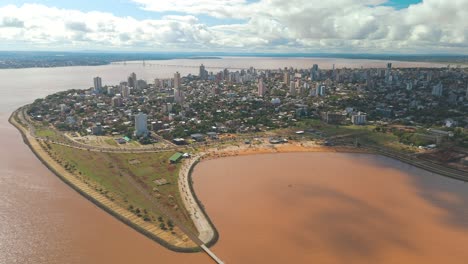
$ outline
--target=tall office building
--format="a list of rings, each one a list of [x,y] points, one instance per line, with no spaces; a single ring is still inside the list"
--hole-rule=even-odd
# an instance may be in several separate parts
[[[179,89],[181,84],[181,79],[179,71],[178,73],[177,71],[174,75],[174,89]]]
[[[258,95],[260,96],[264,96],[266,92],[266,88],[263,82],[263,78],[259,78],[258,81]]]
[[[96,77],[92,80],[94,80],[94,92],[97,93],[101,93],[102,89],[102,79],[100,77]]]
[[[135,116],[135,135],[138,137],[147,135],[148,131],[147,124],[147,115],[141,112]]]

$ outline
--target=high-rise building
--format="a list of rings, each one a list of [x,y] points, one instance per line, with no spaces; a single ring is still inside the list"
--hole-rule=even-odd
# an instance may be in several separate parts
[[[184,101],[184,94],[181,88],[180,87],[178,88],[174,88],[174,101],[179,104],[182,104]]]
[[[313,64],[313,66],[310,73],[310,77],[312,81],[315,81],[320,79],[320,74],[319,69],[317,64]]]
[[[303,87],[301,85],[301,80],[299,79],[297,79],[295,83],[296,89],[296,93],[299,93],[297,94],[302,95],[303,89]]]
[[[290,82],[290,76],[289,72],[285,71],[284,74],[284,80],[283,80],[285,85],[288,85]]]
[[[94,92],[97,93],[101,93],[102,89],[102,79],[100,77],[96,77],[92,80],[94,80]]]
[[[148,131],[147,124],[147,115],[141,112],[135,116],[135,135],[138,137],[147,135]]]
[[[296,94],[296,83],[294,81],[290,81],[289,89],[289,93],[291,96],[295,96]]]
[[[128,98],[130,94],[130,87],[126,86],[122,86],[121,89],[121,94],[123,98]]]
[[[202,80],[206,80],[208,77],[208,73],[203,64],[202,63],[199,69],[199,78]]]
[[[433,86],[432,93],[432,95],[437,96],[442,96],[443,91],[443,87],[441,82],[440,81],[437,85]]]
[[[181,84],[181,82],[180,73],[178,72],[177,71],[174,75],[174,89],[179,89]]]
[[[128,78],[128,86],[136,89],[138,84],[137,83],[137,77],[135,73],[133,72]]]
[[[391,76],[392,63],[387,63],[387,67],[385,73],[385,82],[389,83],[390,82],[392,81]]]
[[[264,96],[266,92],[266,88],[263,82],[263,78],[259,78],[258,81],[258,95],[260,96]]]

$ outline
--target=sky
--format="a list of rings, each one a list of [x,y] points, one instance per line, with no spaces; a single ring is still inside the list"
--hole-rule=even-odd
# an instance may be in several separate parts
[[[0,50],[49,50],[72,51],[92,50],[123,51],[218,52],[339,53],[448,54],[468,54],[468,0],[250,0],[86,0],[74,1],[52,0],[0,0]]]

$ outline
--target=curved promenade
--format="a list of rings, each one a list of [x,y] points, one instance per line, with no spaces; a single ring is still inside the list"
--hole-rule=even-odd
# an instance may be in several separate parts
[[[200,160],[203,155],[204,154],[200,154],[189,159],[184,161],[180,170],[179,175],[179,189],[184,204],[189,214],[199,233],[199,239],[204,242],[202,243],[209,244],[213,243],[213,240],[216,239],[217,235],[215,230],[208,219],[208,217],[202,209],[201,205],[199,201],[195,196],[193,190],[191,179],[191,173],[194,167]]]

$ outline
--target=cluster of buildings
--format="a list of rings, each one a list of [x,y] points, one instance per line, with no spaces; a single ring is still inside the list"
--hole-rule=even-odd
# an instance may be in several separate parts
[[[444,126],[449,120],[451,125],[465,127],[468,123],[468,76],[467,69],[457,68],[393,68],[391,63],[380,69],[334,69],[320,69],[316,63],[309,69],[286,68],[274,70],[258,70],[253,68],[231,71],[227,69],[212,73],[201,64],[198,75],[181,76],[177,71],[172,78],[156,79],[150,83],[137,79],[136,73],[131,73],[126,80],[117,85],[103,85],[100,77],[95,77],[93,88],[86,90],[75,90],[58,93],[36,102],[31,106],[30,113],[34,118],[50,122],[60,129],[100,135],[106,134],[140,138],[151,136],[153,132],[168,139],[201,138],[213,138],[222,133],[245,133],[291,126],[302,119],[320,118],[326,123],[363,125],[369,122],[403,123],[407,125]]]

